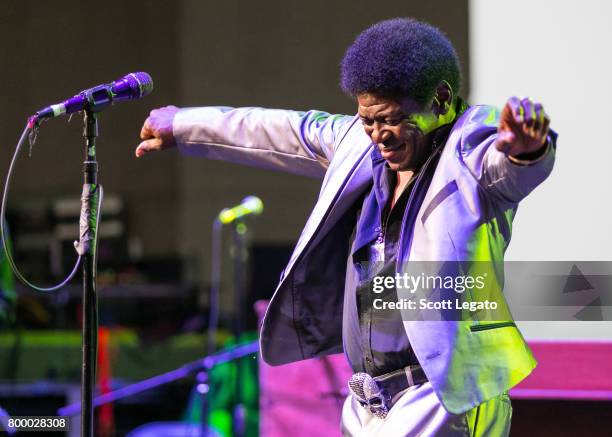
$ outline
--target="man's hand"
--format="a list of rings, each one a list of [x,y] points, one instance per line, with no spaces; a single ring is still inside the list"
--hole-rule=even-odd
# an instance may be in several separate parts
[[[546,142],[549,130],[550,120],[544,110],[542,104],[533,102],[530,98],[525,98],[511,97],[502,110],[498,132],[498,137],[495,143],[496,148],[506,154],[512,157],[519,158],[528,157],[533,154],[538,155],[538,151],[542,150]]]
[[[168,106],[158,109],[152,110],[149,117],[145,121],[139,137],[143,140],[138,146],[135,151],[136,157],[140,157],[149,152],[162,150],[176,146],[176,142],[173,133],[173,118],[180,108],[173,106]]]

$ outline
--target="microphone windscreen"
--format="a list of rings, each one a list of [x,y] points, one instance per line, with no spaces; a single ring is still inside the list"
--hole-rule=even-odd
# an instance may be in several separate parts
[[[148,73],[144,72],[137,72],[133,73],[126,74],[125,78],[129,84],[130,90],[131,98],[138,99],[150,94],[153,89],[153,81],[151,77]]]
[[[247,209],[251,213],[255,215],[260,215],[263,211],[264,206],[262,201],[259,197],[255,196],[248,196],[242,200],[241,205]]]

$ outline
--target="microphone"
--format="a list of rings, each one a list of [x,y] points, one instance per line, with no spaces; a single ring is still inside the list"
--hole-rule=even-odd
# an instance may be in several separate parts
[[[263,203],[261,199],[255,196],[249,196],[244,198],[240,204],[234,207],[223,209],[218,216],[218,220],[223,224],[227,224],[231,223],[237,219],[250,215],[260,215],[263,211]]]
[[[46,107],[37,112],[34,117],[37,121],[85,110],[93,112],[98,112],[104,109],[109,105],[115,102],[130,100],[139,99],[149,94],[153,89],[153,81],[150,75],[144,72],[137,72],[135,73],[130,73],[112,83],[99,85],[89,89],[82,91],[73,97],[57,104]]]

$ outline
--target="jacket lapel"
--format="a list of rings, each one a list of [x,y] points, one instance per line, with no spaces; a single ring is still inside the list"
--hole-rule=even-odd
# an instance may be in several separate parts
[[[335,167],[329,167],[319,198],[307,222],[281,279],[281,282],[294,267],[296,263],[307,247],[323,238],[338,220],[354,203],[371,181],[372,177],[372,169],[370,155],[372,144],[365,135],[347,135],[343,142],[350,142],[338,147],[338,152],[345,156],[339,156],[333,160],[339,164]],[[358,132],[363,133],[361,128]]]

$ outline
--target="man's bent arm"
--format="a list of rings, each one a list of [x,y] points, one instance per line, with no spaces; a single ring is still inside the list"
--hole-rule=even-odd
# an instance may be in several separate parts
[[[510,144],[504,136],[508,134],[500,128],[500,113],[494,108],[486,106],[478,106],[470,109],[466,119],[462,120],[463,130],[460,145],[461,154],[465,163],[484,189],[492,196],[503,202],[515,204],[519,202],[548,177],[552,170],[554,164],[556,148],[556,134],[545,126],[545,132],[541,131],[543,140],[539,140],[530,148],[537,149],[533,152],[525,148],[522,143],[514,141]],[[508,145],[518,144],[512,151],[521,151],[526,150],[527,154],[511,154],[507,152]],[[530,157],[537,156],[533,159],[516,159],[524,156]],[[512,134],[509,139],[514,139]]]
[[[556,134],[551,131],[547,142],[541,155],[536,159],[532,161],[518,162],[510,156],[505,155],[493,146],[488,149],[484,161],[484,173],[483,182],[485,187],[496,196],[512,203],[518,203],[549,176],[554,165],[556,150]]]
[[[173,124],[173,134],[177,145],[184,154],[231,162],[319,178],[323,177],[345,128],[354,117],[341,115],[332,115],[319,111],[301,112],[297,111],[259,108],[200,107],[181,109],[175,114]]]

